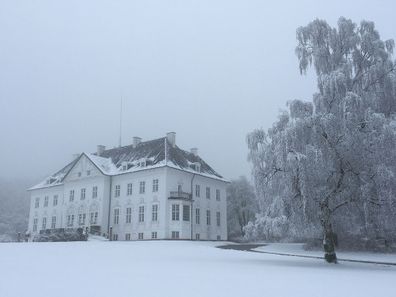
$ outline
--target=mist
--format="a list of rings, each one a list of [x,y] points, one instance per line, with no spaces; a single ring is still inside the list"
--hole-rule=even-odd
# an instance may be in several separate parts
[[[363,19],[374,21],[383,39],[394,38],[392,31],[396,26],[395,5],[393,1],[248,1],[226,1],[0,1],[0,110],[1,160],[0,177],[9,178],[26,177],[39,179],[63,167],[71,158],[74,153],[95,151],[99,143],[111,148],[118,145],[121,97],[123,102],[122,133],[122,145],[131,144],[133,136],[139,136],[146,140],[164,136],[169,130],[177,133],[177,145],[184,149],[198,146],[200,156],[227,179],[250,174],[250,166],[247,160],[246,134],[257,128],[270,128],[287,101],[294,99],[310,100],[315,89],[314,75],[300,76],[295,50],[295,30],[316,18],[322,18],[334,25],[341,14],[358,22]]]

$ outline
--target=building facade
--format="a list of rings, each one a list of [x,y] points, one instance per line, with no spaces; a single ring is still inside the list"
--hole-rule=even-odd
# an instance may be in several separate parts
[[[226,195],[227,181],[199,157],[197,149],[192,149],[188,152],[179,148],[176,144],[176,134],[172,132],[161,138],[144,142],[135,136],[131,145],[106,150],[105,146],[98,146],[96,154],[83,153],[75,157],[71,163],[39,184],[29,189],[31,200],[28,231],[32,240],[37,234],[56,229],[71,229],[82,228],[92,233],[103,235],[115,240],[183,239],[194,240],[227,240]]]

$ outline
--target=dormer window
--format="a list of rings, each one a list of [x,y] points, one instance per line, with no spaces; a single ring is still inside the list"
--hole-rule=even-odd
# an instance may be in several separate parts
[[[47,179],[46,184],[50,184],[56,181],[56,178],[52,177],[51,177]]]
[[[199,162],[195,162],[191,164],[190,167],[194,170],[198,172],[201,172],[201,164]]]
[[[128,162],[125,161],[121,163],[121,170],[124,171],[128,170],[129,169],[128,166]]]
[[[122,171],[126,171],[133,167],[133,163],[125,161],[121,163],[121,165],[120,170]],[[139,165],[140,163],[138,162],[137,164]]]
[[[146,167],[147,161],[146,163],[146,159],[141,159],[138,164],[140,168],[141,167]]]

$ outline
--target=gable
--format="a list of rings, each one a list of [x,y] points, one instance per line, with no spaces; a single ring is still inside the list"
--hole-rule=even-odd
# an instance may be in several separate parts
[[[93,162],[84,154],[82,154],[77,161],[64,178],[63,180],[64,182],[69,181],[74,181],[82,179],[91,177],[102,176],[103,174]]]

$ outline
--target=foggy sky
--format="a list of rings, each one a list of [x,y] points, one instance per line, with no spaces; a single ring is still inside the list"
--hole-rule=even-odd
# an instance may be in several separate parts
[[[182,148],[199,147],[199,153],[214,169],[229,179],[244,175],[250,176],[250,166],[247,160],[246,134],[258,127],[269,128],[288,100],[297,99],[311,100],[315,87],[314,75],[300,76],[294,49],[296,45],[295,32],[297,27],[304,25],[318,17],[334,25],[341,15],[358,22],[362,19],[374,20],[383,39],[396,38],[395,1],[216,1],[212,0],[185,1],[10,1],[0,0],[0,177],[33,177],[39,179],[56,171],[70,161],[73,153],[94,152],[98,143],[113,147],[118,145],[120,99],[123,98],[124,108],[122,145],[131,144],[133,136],[139,136],[146,140],[162,137],[169,131],[177,132],[177,144]]]

